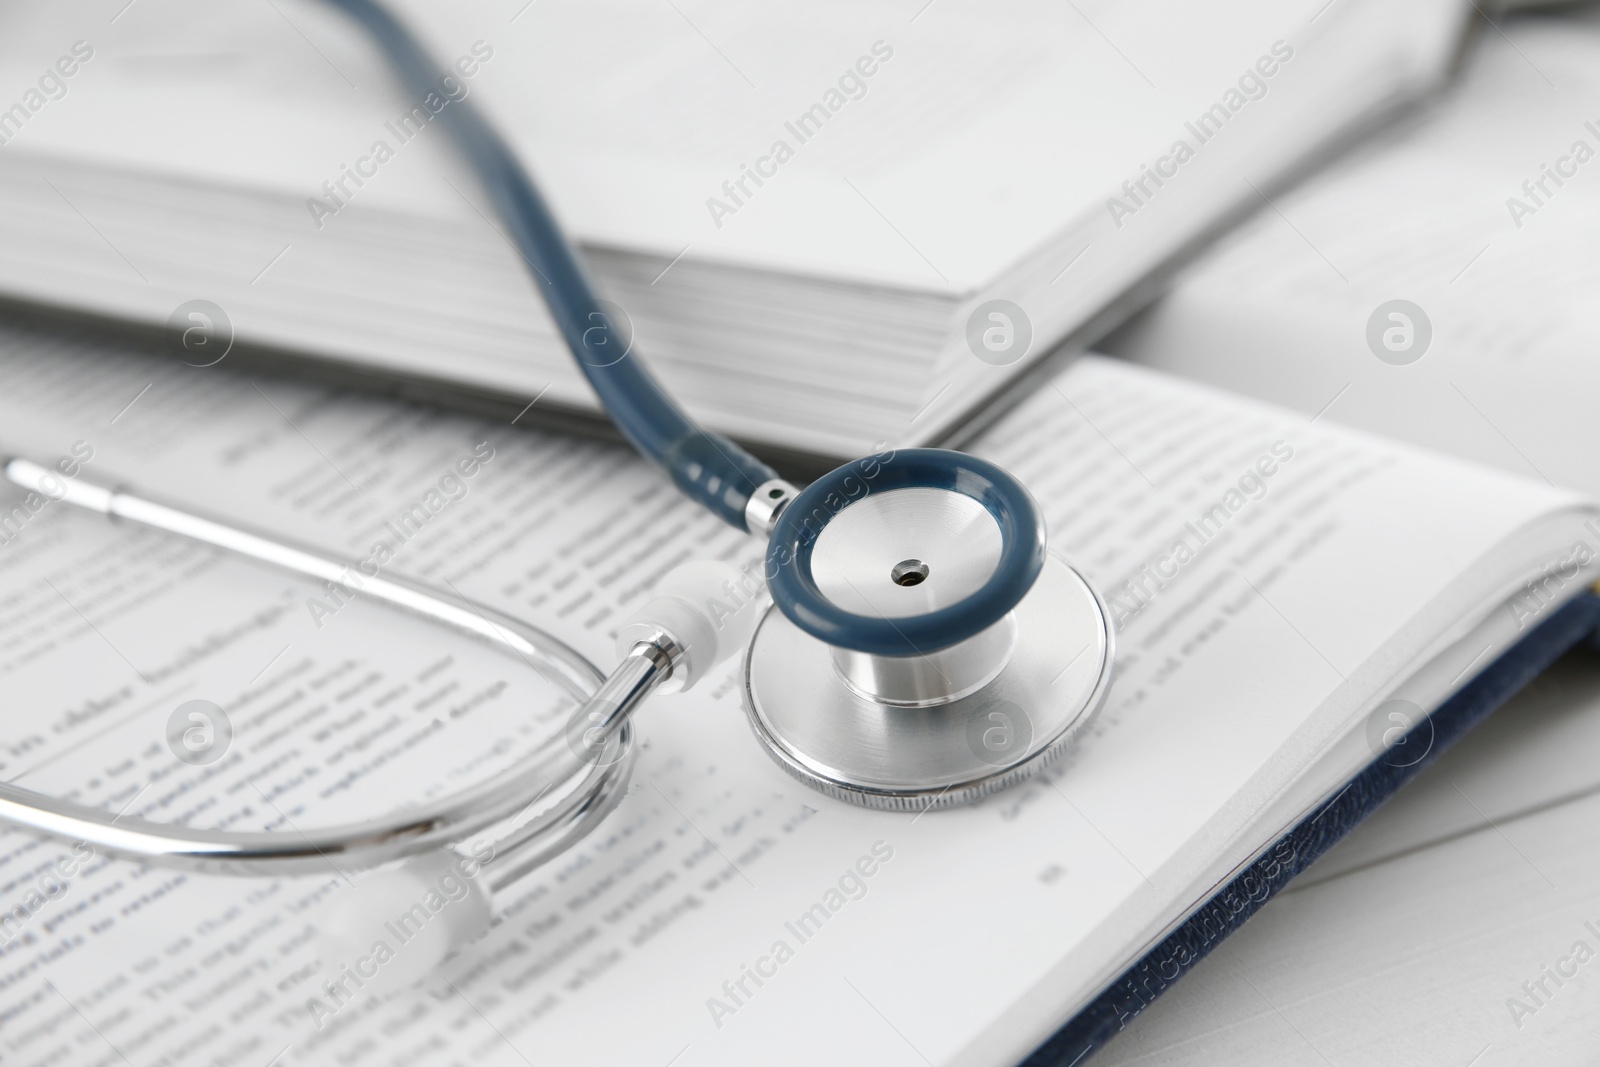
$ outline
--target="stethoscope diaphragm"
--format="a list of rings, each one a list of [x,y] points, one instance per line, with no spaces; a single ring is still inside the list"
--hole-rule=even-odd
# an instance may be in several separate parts
[[[980,459],[944,450],[899,451],[848,464],[807,487],[780,515],[767,560],[775,596],[790,594],[762,617],[743,662],[743,694],[750,721],[765,750],[790,774],[830,796],[869,807],[917,811],[968,803],[1035,773],[1058,757],[1092,720],[1110,686],[1114,637],[1107,608],[1082,574],[1042,548],[1042,520],[1026,491],[1002,470]]]

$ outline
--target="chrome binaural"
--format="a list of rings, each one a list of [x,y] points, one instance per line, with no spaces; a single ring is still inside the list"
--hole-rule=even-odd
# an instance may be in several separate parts
[[[325,873],[330,859],[349,870],[372,867],[447,846],[481,833],[496,847],[496,884],[508,882],[510,870],[526,870],[575,843],[624,796],[635,756],[627,716],[670,665],[670,648],[632,657],[623,665],[646,664],[650,671],[613,681],[604,677],[585,657],[542,630],[452,594],[395,577],[360,575],[361,594],[450,629],[509,656],[555,685],[580,708],[604,693],[609,710],[604,727],[611,754],[606,760],[589,758],[560,732],[491,778],[400,812],[300,833],[203,830],[118,814],[0,782],[0,821],[66,841],[86,842],[110,856],[214,873],[262,875]],[[142,497],[127,489],[99,486],[82,477],[65,481],[34,462],[0,458],[0,471],[14,483],[105,515],[177,534],[301,575],[343,582],[353,581],[350,565],[323,551]]]

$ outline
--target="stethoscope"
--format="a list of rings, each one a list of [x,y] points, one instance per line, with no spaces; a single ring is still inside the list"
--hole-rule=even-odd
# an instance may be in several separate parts
[[[204,831],[114,813],[0,783],[0,821],[130,860],[221,873],[287,875],[383,868],[369,883],[402,903],[473,839],[475,856],[492,855],[474,884],[474,917],[415,961],[422,970],[486,925],[490,895],[581,840],[625,795],[635,756],[629,719],[654,690],[688,688],[742,647],[742,699],[757,741],[787,773],[829,796],[871,808],[919,812],[969,803],[1035,774],[1063,754],[1099,710],[1113,673],[1113,631],[1105,605],[1083,575],[1046,549],[1043,517],[1027,490],[1001,467],[959,452],[926,448],[889,450],[845,464],[799,490],[734,442],[695,426],[630,350],[530,178],[498,135],[463,99],[439,113],[476,171],[580,367],[618,429],[686,494],[731,526],[767,540],[764,566],[752,573],[714,560],[686,564],[661,580],[652,599],[619,632],[620,664],[607,676],[550,634],[475,603],[393,577],[363,578],[360,593],[490,645],[560,686],[577,707],[564,730],[486,781],[394,815],[303,832]],[[9,459],[3,473],[22,487],[123,520],[178,534],[320,581],[349,582],[349,565],[328,553],[80,478],[68,480],[26,459]],[[329,0],[372,33],[411,92],[431,92],[435,68],[411,33],[375,0]]]

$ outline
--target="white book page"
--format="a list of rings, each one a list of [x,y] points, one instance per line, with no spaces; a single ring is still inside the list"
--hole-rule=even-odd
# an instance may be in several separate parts
[[[1346,423],[1590,492],[1600,491],[1600,424],[1593,407],[1600,390],[1600,364],[1592,356],[1600,328],[1594,292],[1597,270],[1590,248],[1600,235],[1600,50],[1600,24],[1591,17],[1527,18],[1480,35],[1457,85],[1434,105],[1391,130],[1374,144],[1286,196],[1190,272],[1161,303],[1109,347],[1128,358]],[[1407,329],[1383,309],[1398,299],[1420,308],[1409,351],[1388,351],[1382,333]],[[1377,351],[1367,338],[1377,318]]]
[[[181,875],[95,858],[6,832],[0,902],[24,913],[0,953],[0,1046],[15,1063],[153,1061],[185,1052],[228,1063],[578,1062],[793,1063],[920,1056],[931,1063],[1013,1063],[1049,1033],[1112,961],[1073,946],[1116,939],[1107,917],[1147,924],[1183,904],[1192,874],[1294,780],[1302,761],[1285,747],[1312,728],[1330,734],[1364,708],[1409,655],[1390,640],[1506,536],[1569,500],[1537,485],[1390,448],[1101,359],[1080,363],[998,427],[981,450],[1015,470],[1043,501],[1054,541],[1110,595],[1119,618],[1119,676],[1092,736],[1051,776],[972,808],[922,816],[865,812],[799,788],[755,747],[728,676],[688,695],[657,698],[638,720],[643,751],[632,792],[593,839],[499,897],[495,927],[424,988],[383,1004],[323,989],[307,925],[312,904],[349,889],[342,874],[269,882]],[[6,599],[4,775],[147,818],[241,828],[302,828],[405,804],[510,760],[558,716],[521,666],[464,647],[356,601],[327,616],[317,587],[45,504],[0,547],[0,594]],[[665,568],[696,555],[751,556],[751,545],[701,515],[626,451],[266,380],[259,382],[13,334],[3,344],[5,445],[47,458],[93,448],[84,475],[143,487],[325,543],[359,560],[390,540],[394,568],[526,617],[608,664],[611,630]],[[195,697],[217,701],[237,729],[225,758],[206,768],[179,762],[163,738],[168,716]],[[997,1040],[984,1031],[1050,975],[1056,996]],[[1174,546],[1204,514],[1215,529],[1173,570]],[[386,527],[431,500],[438,506],[402,540]]]

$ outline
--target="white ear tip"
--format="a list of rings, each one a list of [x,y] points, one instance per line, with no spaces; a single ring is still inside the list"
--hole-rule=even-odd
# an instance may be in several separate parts
[[[325,1003],[334,997],[327,984],[338,990],[338,1007],[353,1000],[385,996],[423,980],[451,954],[480,937],[488,928],[493,899],[481,876],[482,863],[446,849],[411,858],[394,867],[368,873],[342,889],[318,909],[313,921],[317,931],[320,969],[317,979]]]
[[[659,628],[672,636],[685,651],[682,664],[661,688],[667,692],[690,687],[706,675],[712,667],[740,651],[748,642],[770,598],[761,573],[716,560],[697,560],[679,566],[666,574],[656,585],[652,599],[618,632],[618,656],[626,656],[637,641],[646,640]]]

